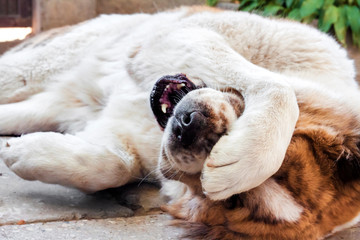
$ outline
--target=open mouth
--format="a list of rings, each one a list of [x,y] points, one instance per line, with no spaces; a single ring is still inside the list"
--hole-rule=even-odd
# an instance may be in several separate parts
[[[164,129],[167,123],[168,119],[172,116],[174,108],[179,101],[188,93],[198,87],[188,79],[185,74],[178,74],[173,76],[169,75],[164,76],[158,80],[155,84],[151,93],[150,98],[151,107],[157,121],[162,129]]]

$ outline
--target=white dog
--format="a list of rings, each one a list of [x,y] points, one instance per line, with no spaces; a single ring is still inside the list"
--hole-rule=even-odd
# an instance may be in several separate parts
[[[308,207],[299,203],[290,190],[282,190],[280,182],[270,181],[272,176],[280,171],[295,129],[302,107],[310,105],[324,108],[334,105],[344,109],[345,116],[351,113],[359,122],[360,110],[358,106],[360,98],[352,61],[347,58],[346,53],[333,39],[314,29],[294,22],[264,18],[246,13],[221,11],[193,6],[156,14],[116,15],[103,16],[74,26],[49,31],[29,39],[0,57],[0,134],[5,135],[22,135],[8,140],[1,149],[0,155],[8,167],[22,178],[73,187],[89,192],[120,186],[147,177],[158,178],[161,171],[165,177],[181,180],[184,175],[200,179],[199,194],[212,202],[227,199],[233,195],[263,188],[273,191],[275,195],[266,195],[269,201],[266,206],[270,213],[285,222],[299,222]],[[353,219],[359,210],[323,231],[313,230],[310,238],[318,238],[333,231],[335,227]],[[284,209],[274,209],[280,201]],[[257,231],[245,235],[253,238]],[[187,221],[199,221],[194,218]]]

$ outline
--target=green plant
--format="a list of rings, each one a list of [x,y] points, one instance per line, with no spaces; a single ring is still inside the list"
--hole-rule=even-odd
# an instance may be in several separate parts
[[[318,20],[318,28],[324,32],[334,31],[338,41],[344,45],[346,45],[346,37],[347,31],[351,31],[353,43],[360,48],[360,0],[241,0],[239,5],[239,10],[246,11],[262,11],[264,16],[275,16],[288,17],[288,18],[306,23],[310,23],[316,19]],[[215,6],[219,0],[207,0],[207,4],[211,6]]]

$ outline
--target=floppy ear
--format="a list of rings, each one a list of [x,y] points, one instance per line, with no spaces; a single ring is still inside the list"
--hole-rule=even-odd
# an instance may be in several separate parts
[[[344,183],[354,180],[360,179],[360,135],[351,130],[336,131],[333,127],[325,126],[312,126],[304,128],[298,128],[295,133],[305,136],[310,140],[311,140],[316,157],[321,167],[327,171],[331,171],[334,176],[339,178]]]
[[[343,137],[343,148],[341,153],[336,161],[337,172],[339,177],[343,182],[347,182],[360,179],[360,135],[355,135],[351,136],[348,135]]]

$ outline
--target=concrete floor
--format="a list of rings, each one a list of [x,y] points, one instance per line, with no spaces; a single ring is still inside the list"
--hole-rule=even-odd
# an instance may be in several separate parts
[[[160,210],[160,205],[164,203],[159,194],[156,186],[145,183],[140,185],[135,184],[118,189],[106,191],[90,195],[85,194],[77,190],[55,185],[45,184],[37,181],[33,182],[22,180],[9,170],[1,160],[0,163],[0,240],[57,239],[92,239],[147,239],[151,240],[172,239],[178,239],[182,231],[168,225],[170,217]]]

